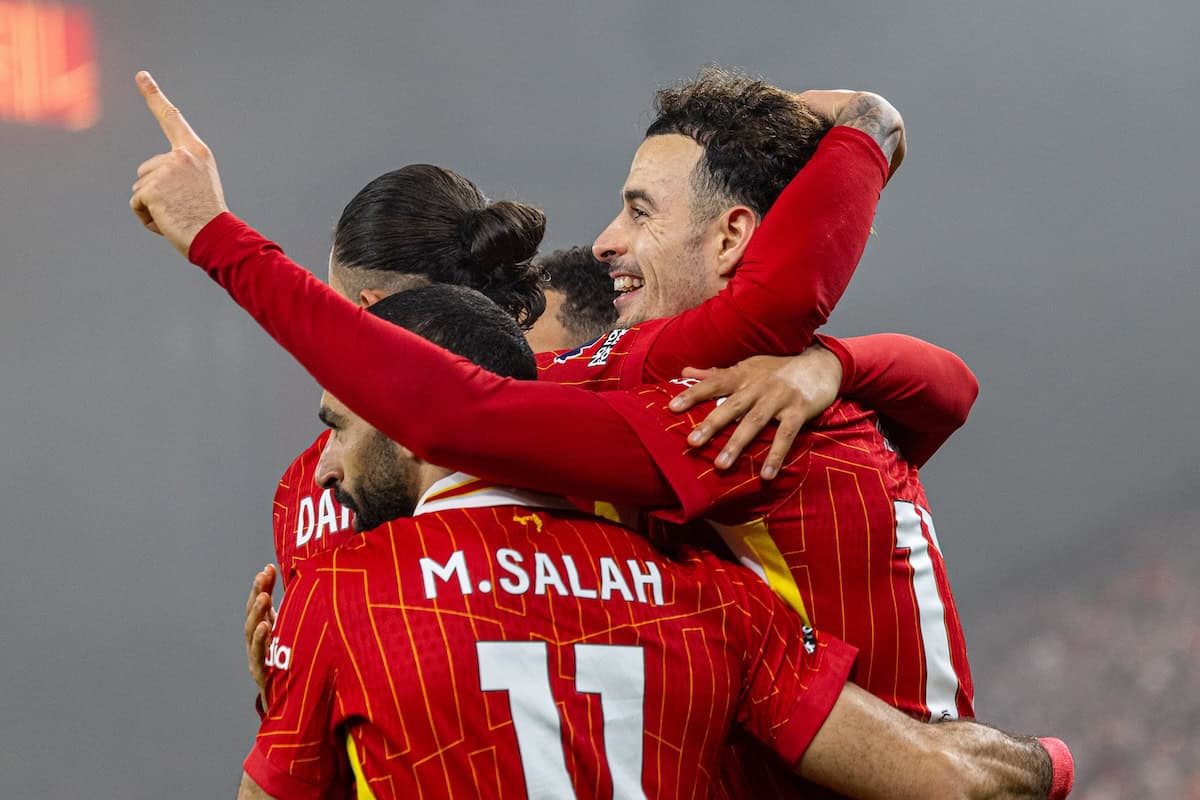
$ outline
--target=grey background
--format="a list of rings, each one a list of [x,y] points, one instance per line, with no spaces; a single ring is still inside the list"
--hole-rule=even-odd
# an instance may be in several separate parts
[[[0,123],[0,440],[0,796],[205,797],[232,793],[256,725],[239,630],[250,576],[270,558],[270,498],[281,469],[317,432],[315,384],[201,273],[137,225],[126,205],[136,165],[165,146],[131,83],[135,69],[149,67],[217,154],[231,208],[323,275],[331,227],[345,202],[371,177],[405,163],[428,160],[464,172],[492,196],[517,196],[549,210],[551,247],[589,242],[617,209],[619,187],[646,121],[652,89],[710,62],[739,65],[792,88],[862,87],[886,94],[906,115],[911,155],[881,203],[874,240],[830,327],[837,334],[892,330],[916,334],[958,351],[979,374],[983,391],[969,424],[923,472],[970,641],[1050,564],[1058,586],[1093,587],[1122,562],[1122,526],[1188,504],[1200,481],[1197,358],[1197,152],[1200,6],[1190,2],[833,3],[787,2],[443,2],[414,8],[395,3],[95,2],[105,116],[89,132],[69,133]],[[1002,722],[1017,696],[990,697],[981,684],[981,713]]]

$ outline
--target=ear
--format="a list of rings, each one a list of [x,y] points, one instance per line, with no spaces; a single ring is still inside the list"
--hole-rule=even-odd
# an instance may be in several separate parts
[[[361,307],[368,307],[372,305],[390,294],[385,291],[374,289],[364,289],[359,292],[358,302]]]
[[[723,213],[719,221],[719,232],[720,238],[718,254],[718,275],[723,278],[730,278],[741,260],[750,241],[759,223],[757,215],[747,206],[736,206]]]

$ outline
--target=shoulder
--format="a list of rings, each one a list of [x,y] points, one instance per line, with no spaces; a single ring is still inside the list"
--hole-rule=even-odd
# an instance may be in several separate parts
[[[594,388],[611,388],[639,383],[646,352],[669,320],[653,320],[627,328],[616,328],[592,341],[572,349],[537,355],[540,379]]]

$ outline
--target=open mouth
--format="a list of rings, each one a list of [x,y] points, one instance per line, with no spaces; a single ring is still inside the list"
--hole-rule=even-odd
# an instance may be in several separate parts
[[[614,290],[617,294],[613,301],[614,305],[619,309],[631,302],[645,285],[643,277],[626,274],[617,274],[612,276]]]

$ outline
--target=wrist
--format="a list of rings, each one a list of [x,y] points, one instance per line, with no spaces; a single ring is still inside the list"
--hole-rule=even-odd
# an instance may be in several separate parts
[[[1062,800],[1067,797],[1073,788],[1074,780],[1074,764],[1073,757],[1067,745],[1061,740],[1050,736],[1037,739],[1050,757],[1052,773],[1051,785],[1047,800]]]

